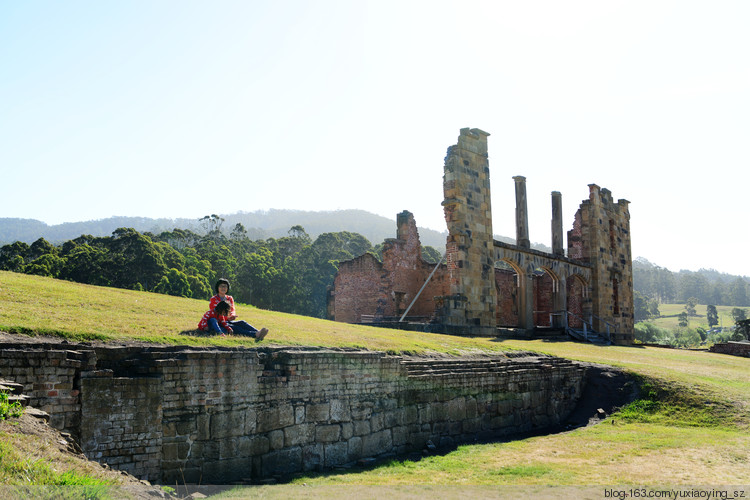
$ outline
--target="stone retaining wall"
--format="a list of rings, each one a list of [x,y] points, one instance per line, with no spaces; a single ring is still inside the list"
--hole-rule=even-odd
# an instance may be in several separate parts
[[[750,357],[750,342],[738,342],[731,341],[724,343],[714,344],[709,350],[713,352],[738,356]]]
[[[287,348],[251,350],[168,348],[96,348],[85,346],[63,349],[59,345],[25,350],[0,346],[0,376],[22,383],[33,405],[51,413],[51,424],[76,436],[87,456],[154,482],[219,484],[333,467],[364,459],[423,450],[428,441],[443,447],[556,426],[571,413],[582,391],[585,368],[567,360],[528,353],[476,358],[421,359],[387,355],[381,352]]]

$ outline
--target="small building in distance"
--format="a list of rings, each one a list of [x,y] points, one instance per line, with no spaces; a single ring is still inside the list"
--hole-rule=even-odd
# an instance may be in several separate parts
[[[444,166],[444,211],[448,232],[445,257],[437,265],[423,260],[415,218],[408,210],[398,214],[396,238],[385,240],[382,262],[370,253],[341,263],[328,297],[328,318],[343,322],[383,324],[460,335],[497,336],[507,330],[522,331],[527,337],[549,329],[565,331],[578,339],[631,345],[634,338],[633,294],[629,202],[622,199],[614,201],[610,191],[593,184],[589,184],[589,199],[582,202],[575,216],[573,228],[567,232],[567,253],[563,246],[562,210],[561,193],[552,191],[552,253],[543,252],[530,248],[525,177],[514,176],[516,203],[516,245],[493,240],[487,134],[480,129],[461,129],[457,144],[448,148]]]

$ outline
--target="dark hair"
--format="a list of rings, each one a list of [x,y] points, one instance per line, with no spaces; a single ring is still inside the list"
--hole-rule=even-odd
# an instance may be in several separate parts
[[[219,301],[217,305],[215,306],[214,310],[217,315],[225,316],[227,314],[221,314],[224,313],[229,313],[231,309],[229,303],[225,301]]]
[[[224,278],[220,278],[216,283],[215,286],[215,290],[218,295],[218,288],[220,284],[225,284],[227,287],[227,291],[229,290],[230,286],[229,282],[228,280]]]

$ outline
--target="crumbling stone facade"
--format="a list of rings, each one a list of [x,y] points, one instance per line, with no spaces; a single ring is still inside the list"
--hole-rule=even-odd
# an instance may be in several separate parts
[[[377,322],[401,317],[415,298],[423,284],[427,285],[409,311],[409,316],[412,320],[429,321],[435,318],[436,302],[433,298],[447,295],[449,290],[448,277],[444,272],[435,275],[428,283],[427,279],[435,268],[435,264],[428,263],[422,258],[420,241],[414,217],[410,212],[405,211],[397,215],[397,238],[385,240],[382,262],[369,253],[352,260],[340,263],[339,271],[334,280],[335,297],[329,297],[328,306],[329,317],[348,323]]]
[[[487,148],[487,133],[478,129],[462,129],[456,145],[448,148],[444,169],[444,212],[449,233],[446,244],[446,255],[450,286],[450,295],[447,299],[447,305],[442,312],[441,323],[451,332],[470,332],[476,334],[493,335],[496,321],[497,292],[494,280],[494,260],[488,153]]]
[[[516,195],[516,244],[512,245],[493,240],[487,138],[489,134],[480,129],[461,129],[457,144],[448,148],[444,166],[444,211],[448,232],[444,263],[434,268],[422,261],[420,244],[413,216],[408,211],[398,215],[396,240],[387,240],[382,264],[371,254],[341,263],[329,297],[329,318],[356,323],[399,319],[405,308],[423,321],[422,329],[462,335],[497,335],[499,328],[521,329],[529,333],[541,327],[563,329],[584,337],[599,331],[600,340],[623,344],[631,344],[634,337],[632,262],[630,247],[630,218],[627,200],[613,201],[610,191],[591,184],[589,199],[582,202],[568,236],[567,256],[563,244],[561,192],[552,192],[551,254],[530,248],[525,176],[514,176]]]
[[[594,184],[589,184],[590,194],[589,200],[584,200],[575,216],[574,227],[568,234],[568,255],[587,263],[592,267],[592,279],[590,283],[591,308],[594,328],[599,331],[605,331],[611,327],[614,343],[632,343],[634,322],[632,255],[631,251],[629,201],[621,199],[614,203],[611,192]]]

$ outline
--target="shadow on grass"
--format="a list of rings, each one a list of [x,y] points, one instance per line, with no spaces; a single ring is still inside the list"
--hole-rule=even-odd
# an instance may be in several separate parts
[[[599,347],[603,348],[610,347],[613,345],[589,343],[577,341],[570,338],[562,336],[548,337],[531,337],[527,338],[519,337],[507,337],[499,336],[490,339],[490,342],[501,343],[508,341],[541,341],[545,343],[579,343],[583,345],[589,345],[595,347]],[[641,349],[645,348],[647,346],[640,344],[632,344],[628,345],[619,345],[616,347],[627,347]]]
[[[207,332],[202,330],[196,329],[192,329],[190,330],[184,330],[178,333],[180,334],[178,335],[185,336],[203,338],[226,338],[239,337],[246,338],[255,339],[255,337],[250,335],[245,335],[237,333],[227,334],[223,337],[219,334],[212,332]]]

